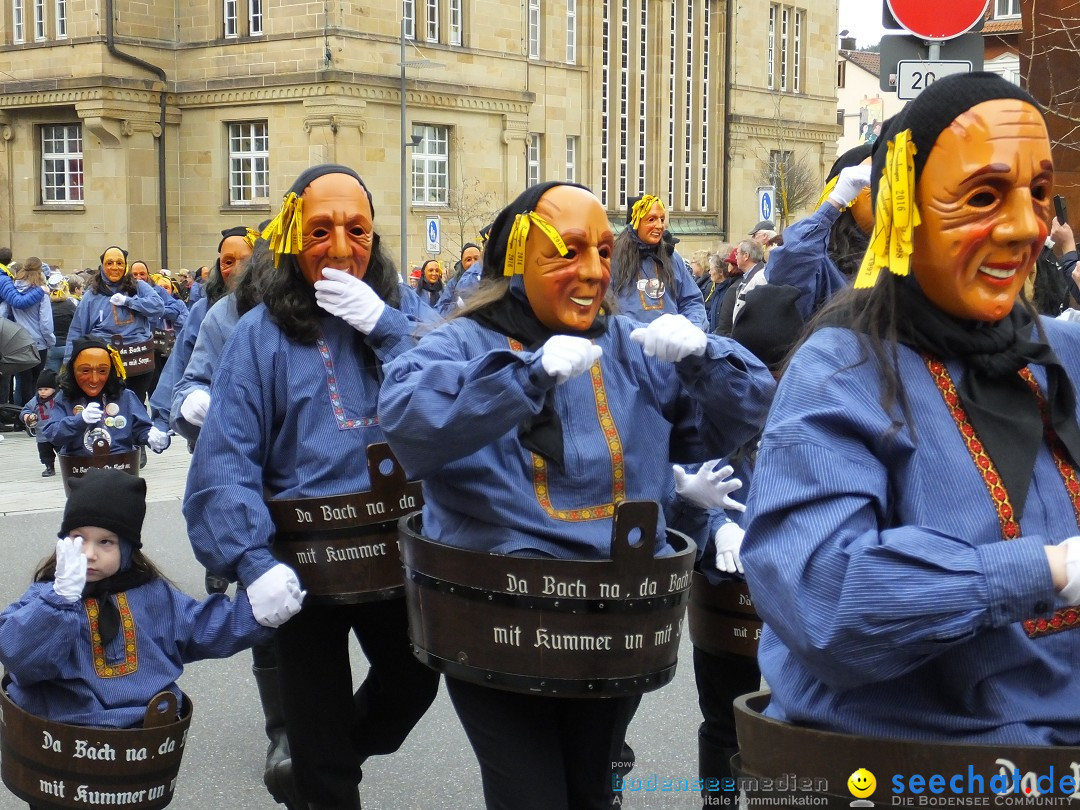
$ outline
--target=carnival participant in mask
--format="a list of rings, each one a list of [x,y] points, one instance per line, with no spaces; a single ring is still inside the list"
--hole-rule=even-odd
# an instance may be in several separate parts
[[[190,307],[188,315],[178,335],[149,401],[151,416],[154,425],[150,445],[155,452],[162,452],[170,445],[170,429],[183,433],[177,422],[181,417],[178,403],[174,403],[174,390],[184,372],[204,320],[210,307],[229,292],[240,271],[247,263],[258,235],[253,229],[240,225],[222,231],[218,247],[218,258],[204,280],[206,291]],[[205,407],[193,404],[192,414],[201,420],[205,415]]]
[[[94,442],[104,440],[108,446],[110,455],[124,453],[147,443],[151,425],[144,406],[126,386],[124,368],[118,352],[112,345],[99,338],[85,337],[74,341],[72,355],[59,376],[59,392],[55,395],[52,413],[40,428],[47,441],[64,455],[94,455]]]
[[[485,257],[485,281],[462,314],[428,335],[387,367],[377,414],[394,451],[410,476],[424,479],[424,530],[438,543],[498,554],[581,559],[609,559],[614,507],[623,500],[658,499],[666,509],[675,494],[668,448],[678,461],[701,461],[734,449],[762,424],[774,383],[764,366],[730,339],[709,336],[681,315],[667,314],[646,326],[609,313],[608,292],[615,241],[601,203],[584,186],[545,182],[528,189],[496,217]],[[511,693],[446,677],[448,691],[480,763],[488,808],[608,808],[612,800],[612,754],[618,750],[638,697],[568,698]],[[661,555],[668,548],[662,524],[652,542]]]
[[[481,259],[482,249],[480,245],[469,242],[463,246],[459,260],[455,263],[453,275],[447,280],[437,303],[436,308],[441,315],[447,316],[465,304],[463,296],[477,285],[482,267]],[[487,233],[488,225],[481,234]],[[483,235],[480,241],[485,241]]]
[[[135,279],[130,272],[127,263],[128,252],[117,246],[110,246],[100,256],[101,265],[89,283],[72,320],[68,333],[68,348],[64,360],[69,360],[74,343],[84,336],[97,337],[117,347],[126,368],[128,389],[133,392],[140,402],[145,400],[153,378],[154,360],[150,321],[163,315],[164,307],[158,294],[148,282]]]
[[[266,500],[351,494],[372,489],[365,460],[368,445],[384,438],[375,412],[383,364],[414,345],[421,319],[435,316],[401,282],[374,228],[374,208],[369,191],[353,169],[330,163],[305,170],[292,185],[275,220],[262,232],[269,245],[261,302],[236,323],[213,377],[208,412],[194,451],[183,509],[195,555],[210,571],[245,585],[258,620],[276,626],[282,696],[292,760],[268,774],[268,781],[288,782],[293,774],[303,800],[312,807],[358,808],[361,765],[368,756],[395,752],[434,699],[439,678],[415,659],[409,647],[403,597],[355,604],[305,604],[301,610],[298,577],[290,567],[277,561],[269,548],[276,529]],[[369,671],[357,694],[352,693],[348,635],[355,633],[368,660]]]
[[[664,237],[668,227],[667,211],[660,199],[649,194],[629,199],[625,226],[617,238],[611,262],[611,287],[617,301],[619,313],[644,323],[651,322],[664,313],[681,314],[697,326],[706,328],[708,321],[702,294],[688,266],[681,256],[665,243]]]
[[[806,321],[833,297],[852,283],[866,250],[873,225],[873,214],[870,196],[870,144],[864,144],[847,151],[836,160],[831,169],[816,212],[788,227],[783,233],[783,243],[772,250],[764,272],[768,284],[794,286],[803,291],[797,303],[800,316]]]
[[[1037,317],[1019,293],[1047,236],[1054,182],[1050,143],[1039,105],[1027,92],[992,73],[971,73],[939,79],[888,122],[873,152],[874,233],[853,289],[835,298],[786,368],[758,454],[742,558],[756,609],[766,623],[758,658],[772,693],[767,714],[782,721],[867,736],[1036,745],[1080,745],[1080,703],[1073,669],[1080,647],[1075,605],[1080,604],[1079,430],[1075,386],[1080,377],[1080,337],[1072,325]]]
[[[421,276],[418,283],[417,290],[422,299],[431,306],[435,307],[444,288],[442,277],[442,269],[438,260],[429,259],[421,266]]]

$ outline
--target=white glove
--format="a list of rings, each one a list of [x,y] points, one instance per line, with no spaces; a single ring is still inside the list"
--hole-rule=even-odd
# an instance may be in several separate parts
[[[728,496],[742,487],[742,480],[731,477],[734,471],[730,465],[715,468],[719,461],[709,461],[702,465],[696,473],[689,474],[679,465],[673,465],[676,492],[683,499],[703,509],[729,509],[744,512],[747,507]]]
[[[210,394],[202,389],[194,389],[185,398],[180,407],[181,416],[190,424],[200,428],[204,423],[211,400]]]
[[[744,570],[740,558],[740,551],[745,532],[736,523],[731,522],[720,525],[715,534],[716,558],[716,568],[720,571],[732,574],[743,574]]]
[[[545,342],[541,349],[541,365],[547,374],[555,378],[557,384],[562,384],[585,371],[602,356],[602,348],[585,338],[566,335],[554,335]]]
[[[88,425],[96,424],[101,421],[103,413],[101,405],[95,402],[92,402],[85,406],[80,415],[84,422]]]
[[[58,596],[70,603],[78,602],[82,597],[82,592],[86,584],[87,568],[87,557],[82,553],[83,537],[75,535],[58,540],[56,547],[56,562],[53,589]]]
[[[677,362],[688,356],[700,356],[705,353],[707,342],[706,334],[682,315],[665,313],[645,327],[636,328],[630,334],[631,339],[642,345],[645,354],[666,362]]]
[[[169,447],[171,441],[168,433],[159,429],[155,426],[151,426],[148,438],[148,443],[151,449],[156,453],[161,453]]]
[[[125,306],[130,302],[130,298],[122,293],[117,292],[110,297],[110,303],[116,306]]]
[[[299,581],[293,569],[283,563],[278,563],[258,578],[247,587],[247,595],[255,618],[261,625],[273,628],[278,627],[300,611],[306,591],[301,590]]]
[[[871,165],[861,165],[850,166],[843,169],[838,176],[836,184],[826,200],[841,209],[847,208],[852,203],[862,190],[870,186],[871,172]]]
[[[363,281],[344,271],[328,268],[323,270],[323,278],[314,283],[316,301],[319,306],[330,314],[340,317],[356,330],[366,335],[374,329],[386,306],[373,288]]]
[[[1065,561],[1067,581],[1065,586],[1059,593],[1061,600],[1069,606],[1080,604],[1080,537],[1070,537],[1060,544],[1066,548],[1066,557]]]

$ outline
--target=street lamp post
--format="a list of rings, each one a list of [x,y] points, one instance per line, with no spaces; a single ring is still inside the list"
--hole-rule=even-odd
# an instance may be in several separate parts
[[[418,145],[422,140],[421,136],[406,137],[406,68],[410,66],[433,66],[439,63],[426,59],[406,60],[406,18],[402,15],[400,27],[400,56],[399,60],[400,76],[400,203],[401,207],[400,220],[401,239],[400,256],[400,271],[403,282],[407,283],[409,274],[407,241],[408,237],[408,184],[407,149]]]

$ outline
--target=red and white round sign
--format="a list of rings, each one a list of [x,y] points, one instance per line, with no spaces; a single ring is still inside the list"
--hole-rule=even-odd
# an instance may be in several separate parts
[[[912,34],[924,40],[948,40],[959,36],[970,30],[985,16],[990,0],[886,0],[889,9],[897,23]]]

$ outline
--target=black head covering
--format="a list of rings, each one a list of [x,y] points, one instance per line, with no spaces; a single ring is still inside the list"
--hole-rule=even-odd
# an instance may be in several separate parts
[[[300,174],[289,188],[286,196],[289,192],[302,196],[307,187],[317,178],[330,174],[344,174],[355,178],[364,190],[369,202],[373,218],[375,213],[372,196],[367,186],[358,174],[352,169],[344,165],[327,163],[314,166],[307,169]]]
[[[765,284],[752,289],[745,297],[745,302],[732,328],[731,337],[750,351],[772,371],[779,369],[788,353],[801,336],[805,323],[797,305],[801,291],[794,286]]]
[[[221,238],[217,247],[217,252],[220,254],[224,242],[228,237],[238,236],[246,239],[250,228],[241,225],[228,228],[221,231]]]
[[[127,250],[117,245],[110,245],[104,249],[102,253],[99,257],[99,262],[103,264],[104,260],[104,256],[110,249],[114,249],[120,250],[126,262],[129,254]]]
[[[37,378],[36,388],[57,388],[57,376],[56,372],[50,369],[44,369]]]
[[[872,144],[865,143],[848,150],[840,156],[836,160],[831,167],[826,179],[826,183],[837,177],[844,168],[860,165],[872,154]]]
[[[885,169],[888,142],[903,130],[910,129],[912,140],[915,144],[914,169],[916,182],[921,175],[927,159],[940,133],[959,116],[982,102],[995,99],[1012,98],[1024,101],[1039,109],[1039,103],[1026,91],[996,74],[987,72],[976,72],[943,77],[933,82],[898,113],[884,122],[881,135],[873,145],[871,184],[873,197],[876,202],[879,181]]]
[[[484,258],[483,278],[498,278],[503,277],[509,239],[516,215],[532,212],[542,196],[549,190],[557,186],[570,186],[590,190],[586,187],[576,183],[557,181],[549,181],[529,187],[499,213],[491,225]]]

